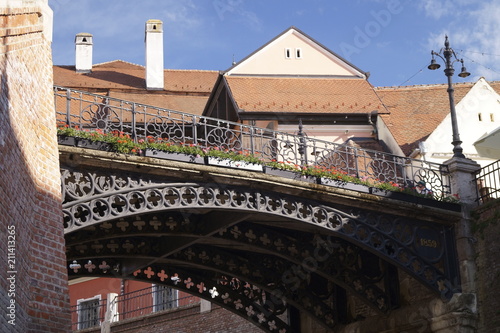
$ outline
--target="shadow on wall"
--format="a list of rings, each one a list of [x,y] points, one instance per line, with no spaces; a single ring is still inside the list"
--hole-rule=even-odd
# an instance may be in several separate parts
[[[38,332],[42,331],[69,332],[69,301],[67,289],[67,276],[65,265],[61,199],[58,179],[53,176],[59,173],[55,127],[55,120],[51,90],[51,61],[50,45],[44,38],[41,31],[33,33],[26,31],[34,28],[13,26],[18,21],[6,20],[12,24],[6,30],[16,30],[22,33],[3,39],[0,48],[0,179],[0,252],[3,256],[0,262],[0,305],[5,311],[6,320],[0,320],[0,332]],[[15,8],[16,16],[25,16],[23,22],[37,22],[41,20],[40,11],[24,8]],[[9,16],[14,10],[3,7],[0,11],[4,16]],[[44,41],[32,39],[38,37]]]

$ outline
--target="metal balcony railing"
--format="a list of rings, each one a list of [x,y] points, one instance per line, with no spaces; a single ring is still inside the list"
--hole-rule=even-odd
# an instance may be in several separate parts
[[[180,295],[177,291],[167,287],[159,286],[152,286],[146,288],[116,296],[105,299],[96,298],[81,301],[79,304],[71,307],[72,330],[75,331],[100,326],[107,316],[105,312],[109,311],[107,319],[111,322],[115,322],[138,317],[162,311],[171,310],[188,306],[195,305],[200,303],[200,299],[194,296],[183,294]],[[109,296],[114,294],[107,294]]]
[[[492,200],[500,198],[500,160],[488,165],[482,168],[476,177],[477,190],[477,200],[480,204],[488,202]]]
[[[195,145],[201,148],[229,149],[248,152],[261,158],[265,161],[278,161],[299,167],[316,166],[329,170],[334,170],[363,180],[375,182],[391,182],[402,188],[414,187],[418,181],[424,181],[436,200],[450,194],[450,180],[447,166],[435,163],[398,156],[378,151],[366,150],[347,144],[338,144],[309,137],[299,129],[298,133],[286,133],[219,119],[184,113],[117,99],[106,96],[55,86],[54,95],[57,121],[72,127],[83,129],[99,129],[104,132],[118,131],[126,133],[136,140],[148,138],[168,140],[174,143]]]

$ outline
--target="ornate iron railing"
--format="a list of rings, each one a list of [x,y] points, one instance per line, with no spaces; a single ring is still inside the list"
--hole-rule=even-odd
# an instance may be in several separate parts
[[[375,182],[391,182],[403,188],[413,188],[418,181],[424,181],[428,190],[432,191],[434,198],[440,198],[450,193],[450,185],[448,169],[445,165],[393,155],[383,152],[363,149],[347,144],[338,144],[309,137],[300,129],[296,134],[270,130],[249,125],[174,111],[118,99],[106,96],[55,86],[54,91],[57,121],[81,129],[99,129],[105,132],[117,131],[128,133],[137,141],[148,137],[160,138],[181,144],[191,144],[203,148],[215,147],[247,152],[268,161],[281,161],[298,167],[317,166],[327,169],[334,169],[343,173],[363,180]]]
[[[477,191],[477,200],[480,204],[485,203],[492,200],[500,198],[500,160],[488,165],[482,168],[476,177]]]
[[[200,299],[194,296],[181,293],[180,295],[176,290],[161,286],[153,286],[119,295],[108,294],[112,299],[96,299],[95,303],[91,300],[72,306],[70,310],[72,318],[72,330],[74,331],[98,326],[105,320],[107,311],[110,311],[107,318],[111,322],[115,322],[128,319],[135,318],[153,313],[196,305],[200,303]],[[165,297],[165,291],[172,291],[167,297]]]

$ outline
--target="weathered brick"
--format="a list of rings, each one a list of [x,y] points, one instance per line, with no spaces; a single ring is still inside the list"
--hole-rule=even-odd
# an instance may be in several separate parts
[[[69,300],[67,287],[59,180],[59,168],[52,89],[52,64],[50,42],[43,37],[42,11],[40,7],[46,5],[46,0],[30,1],[32,7],[0,8],[0,166],[0,236],[6,237],[9,226],[16,226],[16,308],[15,327],[5,320],[5,310],[11,299],[8,295],[7,273],[8,269],[6,257],[0,259],[0,302],[2,317],[0,324],[0,332],[66,332],[70,331]],[[7,254],[7,239],[0,239],[0,253]],[[57,312],[57,321],[53,318]]]

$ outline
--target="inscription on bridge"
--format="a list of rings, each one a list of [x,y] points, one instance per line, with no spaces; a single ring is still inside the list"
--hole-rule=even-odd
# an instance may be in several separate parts
[[[415,235],[415,246],[417,253],[424,257],[432,262],[434,262],[439,259],[443,255],[444,249],[442,239],[442,237],[439,232],[431,227],[425,226],[417,228]]]

